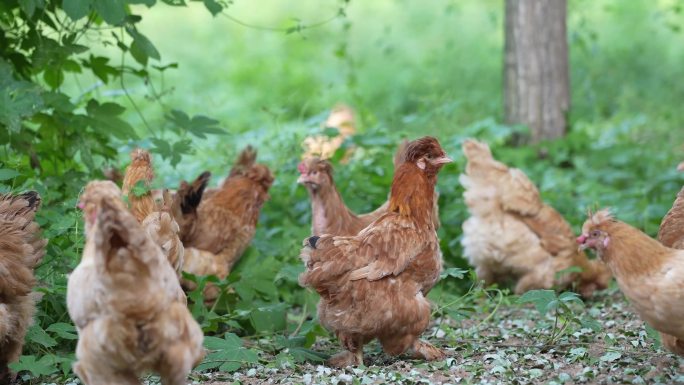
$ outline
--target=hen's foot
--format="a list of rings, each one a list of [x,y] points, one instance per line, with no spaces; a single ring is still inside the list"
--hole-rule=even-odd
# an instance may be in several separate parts
[[[363,355],[362,350],[354,353],[350,351],[344,351],[334,355],[328,359],[327,364],[332,367],[341,368],[352,366],[357,366],[363,364]]]
[[[440,349],[426,342],[420,340],[416,340],[413,345],[412,349],[413,351],[414,357],[423,359],[428,361],[439,360],[446,358],[446,354]]]

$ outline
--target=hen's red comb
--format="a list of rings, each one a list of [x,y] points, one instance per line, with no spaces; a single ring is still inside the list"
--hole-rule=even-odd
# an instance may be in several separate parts
[[[304,163],[305,162],[301,162],[298,166],[297,168],[300,173],[303,174],[307,173],[308,172],[307,168]]]

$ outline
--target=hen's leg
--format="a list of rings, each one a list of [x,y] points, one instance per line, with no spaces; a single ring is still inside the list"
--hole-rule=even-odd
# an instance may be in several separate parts
[[[413,344],[412,349],[414,357],[423,359],[428,361],[437,360],[441,360],[445,358],[446,354],[440,349],[427,342],[418,339],[417,338]]]
[[[496,281],[494,274],[484,265],[480,265],[476,267],[476,274],[478,278],[478,280],[483,281],[484,281],[486,286],[489,286],[497,282]]]
[[[363,349],[364,341],[361,337],[344,333],[338,333],[338,339],[343,347],[348,350],[333,355],[327,362],[329,366],[341,368],[349,366],[363,365]]]

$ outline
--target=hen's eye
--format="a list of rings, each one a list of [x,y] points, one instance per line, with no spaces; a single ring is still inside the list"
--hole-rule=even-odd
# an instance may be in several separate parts
[[[600,232],[597,230],[593,230],[595,231],[592,231],[591,235],[592,237],[596,237],[600,236]]]

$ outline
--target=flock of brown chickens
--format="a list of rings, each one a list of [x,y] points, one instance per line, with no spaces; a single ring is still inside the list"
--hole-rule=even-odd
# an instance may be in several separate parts
[[[204,358],[203,332],[188,310],[184,289],[193,289],[193,283],[184,281],[181,272],[225,278],[254,237],[259,214],[275,178],[267,166],[256,163],[256,151],[249,146],[241,152],[224,182],[217,188],[206,188],[211,176],[207,171],[190,183],[184,182],[174,191],[149,189],[155,176],[149,152],[134,150],[121,187],[110,181],[92,181],[85,187],[78,204],[84,215],[86,240],[81,261],[68,279],[67,307],[79,334],[74,371],[85,384],[140,384],[139,377],[144,372],[157,372],[165,384],[184,384],[188,373]],[[436,183],[439,170],[451,161],[435,138],[426,137],[401,144],[394,158],[394,176],[387,201],[373,212],[357,215],[347,208],[334,183],[331,164],[326,159],[342,141],[325,146],[324,139],[310,140],[324,151],[312,152],[299,165],[299,183],[306,187],[312,204],[312,236],[304,240],[301,258],[306,266],[299,283],[320,294],[318,313],[321,324],[335,334],[344,350],[327,361],[333,367],[363,364],[363,345],[377,338],[388,355],[408,353],[428,361],[445,357],[443,351],[419,338],[430,322],[430,303],[425,297],[438,281],[442,267],[442,256],[436,232],[440,225]],[[543,288],[573,289],[585,297],[607,287],[612,275],[642,318],[661,333],[664,346],[679,355],[684,353],[684,264],[684,236],[684,189],[680,192],[674,205],[663,221],[657,241],[625,223],[617,221],[605,210],[590,215],[577,239],[570,226],[557,211],[542,201],[538,190],[523,172],[495,160],[486,144],[469,139],[462,144],[468,164],[460,178],[470,216],[463,224],[462,244],[465,256],[486,284],[512,282],[516,293]],[[37,192],[0,196],[0,384],[11,377],[7,364],[18,360],[35,305],[33,269],[43,256],[46,244],[33,217],[41,202]],[[203,293],[208,304],[216,300],[220,290],[210,284]],[[583,250],[593,248],[600,259],[590,260]]]

